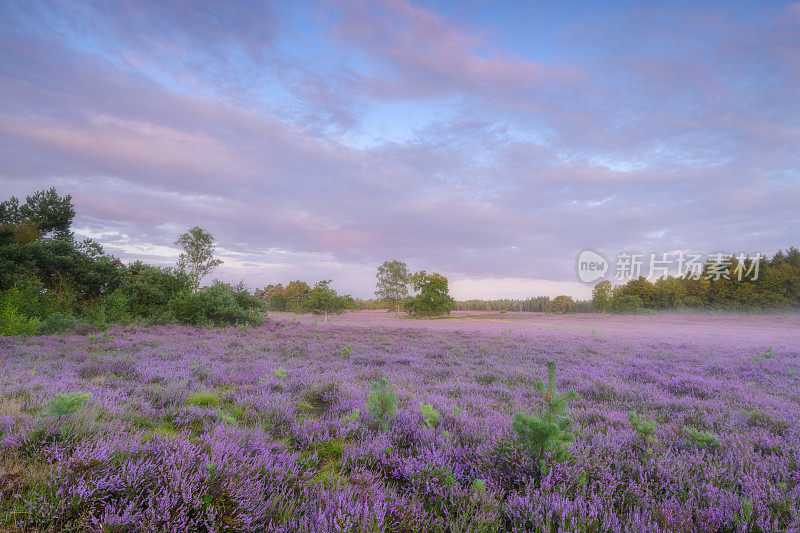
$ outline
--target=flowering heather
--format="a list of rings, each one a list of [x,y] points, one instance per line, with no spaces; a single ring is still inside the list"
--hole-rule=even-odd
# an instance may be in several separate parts
[[[245,331],[235,328],[209,330],[175,326],[109,330],[108,334],[0,338],[0,530],[127,531],[792,531],[800,528],[800,325],[796,319],[703,317],[497,317],[493,320],[398,321],[362,312],[325,325],[281,318]],[[545,456],[547,468],[517,441],[511,426],[516,413],[535,414],[543,398],[534,383],[546,377],[546,361],[557,361],[558,390],[577,393],[569,403],[574,438],[562,460]],[[396,411],[378,421],[367,406],[375,384],[384,377],[396,396]]]

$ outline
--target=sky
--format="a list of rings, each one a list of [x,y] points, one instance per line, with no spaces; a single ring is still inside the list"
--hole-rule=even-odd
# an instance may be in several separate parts
[[[123,262],[138,259],[165,266],[176,263],[175,237],[195,224],[213,233],[224,265],[213,275],[227,282],[243,280],[252,288],[293,280],[333,279],[336,290],[358,297],[373,296],[376,266],[389,258],[448,276],[455,298],[523,298],[536,295],[588,297],[592,286],[578,280],[576,259],[587,248],[611,259],[621,253],[770,253],[800,243],[800,2],[518,2],[373,0],[264,2],[126,1],[117,2],[4,0],[0,10],[0,197],[23,196],[50,186],[72,197],[76,207],[75,234],[95,239]]]

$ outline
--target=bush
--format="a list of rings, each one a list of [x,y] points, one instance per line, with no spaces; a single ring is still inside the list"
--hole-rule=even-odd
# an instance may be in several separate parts
[[[216,280],[210,288],[196,292],[184,291],[176,295],[168,304],[168,309],[175,322],[204,326],[236,325],[235,324],[254,326],[262,324],[265,318],[263,311],[264,305],[262,301],[249,295],[240,285],[232,289]]]
[[[66,315],[59,312],[56,312],[46,318],[40,325],[40,332],[44,334],[58,334],[70,332],[77,327],[82,325],[86,325],[86,323],[78,317],[73,315]]]
[[[125,297],[128,308],[133,315],[139,317],[158,317],[164,314],[170,301],[182,292],[191,292],[191,284],[186,274],[180,270],[151,266],[138,261],[130,265],[128,269],[129,275],[125,277],[118,290],[121,295]]]
[[[555,361],[547,361],[548,379],[547,385],[540,381],[536,386],[543,396],[543,405],[536,414],[528,415],[521,413],[517,413],[512,425],[520,443],[529,451],[536,460],[542,473],[546,473],[549,469],[543,460],[545,453],[551,452],[554,460],[561,461],[568,459],[568,449],[573,439],[573,435],[569,430],[572,425],[572,420],[567,411],[567,403],[577,396],[572,390],[558,395],[556,388]]]
[[[0,336],[33,335],[37,334],[39,330],[39,319],[27,317],[19,313],[16,307],[6,304],[0,310]]]
[[[657,424],[653,421],[649,421],[644,415],[637,415],[632,409],[629,413],[629,420],[633,429],[637,434],[641,441],[646,444],[654,444],[658,442],[652,435],[655,430]]]
[[[435,427],[439,424],[440,415],[438,411],[434,408],[432,404],[428,403],[424,403],[420,402],[420,410],[425,420],[425,427]]]
[[[131,321],[131,315],[127,298],[120,290],[116,290],[107,297],[104,303],[105,316],[107,317],[109,321],[117,323],[126,323]]]
[[[18,313],[27,317],[36,318],[42,320],[59,310],[59,304],[57,298],[51,292],[47,291],[43,283],[38,280],[34,279],[32,280],[20,280],[12,287],[4,291],[0,291],[0,307],[8,305],[16,308]]]
[[[396,414],[397,408],[397,396],[387,378],[384,377],[378,380],[373,381],[371,386],[372,390],[367,401],[367,409],[374,419],[378,421],[384,429],[388,429],[388,421]]]
[[[82,409],[88,399],[91,398],[91,393],[60,393],[49,401],[46,410],[47,414],[56,418],[60,418],[77,413]]]
[[[688,437],[687,444],[696,446],[698,448],[712,450],[719,448],[720,443],[717,437],[713,434],[709,432],[704,432],[692,427],[684,427],[684,434]]]

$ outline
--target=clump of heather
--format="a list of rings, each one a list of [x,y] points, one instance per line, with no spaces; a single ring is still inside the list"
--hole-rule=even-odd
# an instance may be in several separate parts
[[[800,327],[790,318],[758,333],[739,317],[705,317],[714,327],[695,328],[673,317],[603,318],[602,336],[589,336],[579,319],[544,317],[560,327],[526,325],[518,322],[394,321],[356,323],[345,317],[336,325],[273,321],[251,328],[200,329],[188,326],[116,327],[103,334],[0,338],[0,530],[131,531],[664,531],[791,531],[800,528]],[[547,380],[536,385],[545,367]]]

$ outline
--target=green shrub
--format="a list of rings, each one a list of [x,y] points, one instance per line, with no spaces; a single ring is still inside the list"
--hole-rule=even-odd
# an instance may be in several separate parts
[[[176,269],[151,266],[138,261],[130,265],[128,269],[128,274],[121,283],[118,290],[125,298],[132,315],[138,317],[158,317],[163,315],[166,311],[168,303],[181,292],[191,290],[191,284],[186,273]]]
[[[355,409],[354,408],[352,412],[348,414],[343,416],[343,421],[346,423],[356,423],[359,418],[360,414],[360,409]]]
[[[132,317],[130,311],[128,301],[125,295],[120,290],[116,290],[107,297],[104,303],[104,307],[105,315],[109,321],[116,323],[126,323],[130,322]]]
[[[654,421],[650,421],[643,415],[639,415],[632,410],[629,410],[629,420],[633,429],[637,434],[641,441],[646,444],[654,444],[658,442],[652,435],[656,427],[656,423]]]
[[[82,409],[88,399],[91,398],[91,393],[79,393],[61,393],[51,399],[46,408],[46,413],[51,417],[60,418],[77,413]]]
[[[612,305],[612,310],[614,313],[629,314],[633,314],[641,312],[644,307],[644,302],[639,296],[630,294],[624,294],[614,298]]]
[[[43,283],[36,279],[25,280],[18,280],[15,285],[4,291],[0,291],[0,308],[9,305],[17,309],[18,313],[24,316],[37,319],[42,320],[59,310],[59,304],[58,300],[54,294],[46,289]]]
[[[234,417],[227,413],[222,410],[222,409],[218,407],[215,409],[215,413],[219,419],[228,423],[228,424],[235,425],[237,421]]]
[[[77,327],[82,325],[86,325],[85,321],[78,317],[73,315],[66,315],[60,312],[56,312],[46,318],[40,325],[40,332],[44,334],[58,334],[70,332]]]
[[[425,420],[425,427],[435,427],[439,424],[440,415],[431,403],[424,403],[420,402],[420,410]]]
[[[264,322],[263,301],[253,297],[246,298],[244,289],[230,288],[217,280],[211,287],[197,292],[183,291],[177,294],[168,304],[168,309],[175,321],[181,323],[203,326],[244,325],[257,326]]]
[[[17,308],[6,303],[0,310],[0,336],[34,335],[38,333],[40,325],[39,320],[35,318],[28,317],[20,313]]]
[[[348,346],[341,347],[338,352],[338,356],[344,359],[350,359],[350,357],[354,349],[353,347],[348,345]]]
[[[388,421],[396,414],[397,408],[397,396],[387,378],[383,377],[381,379],[373,381],[371,385],[372,391],[367,400],[367,409],[374,419],[378,421],[384,429],[388,429]]]
[[[692,427],[684,427],[684,434],[688,437],[687,444],[695,446],[702,449],[714,450],[720,447],[720,443],[717,437],[713,434],[709,432],[700,431]]]
[[[568,450],[574,435],[569,431],[572,425],[572,420],[567,411],[567,403],[577,396],[573,391],[558,394],[556,390],[556,378],[555,361],[547,361],[548,379],[547,385],[540,381],[535,385],[543,396],[543,404],[536,414],[528,415],[521,413],[517,413],[513,422],[512,427],[523,447],[527,449],[536,460],[542,473],[546,473],[549,469],[543,460],[545,453],[551,452],[554,461],[565,461],[569,456]]]

